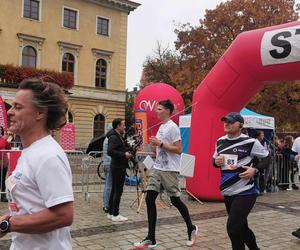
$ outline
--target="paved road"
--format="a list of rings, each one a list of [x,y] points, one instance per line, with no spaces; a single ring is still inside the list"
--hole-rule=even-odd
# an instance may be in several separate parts
[[[102,209],[102,199],[100,199],[102,193],[97,193],[91,194],[89,203],[85,201],[83,195],[79,193],[75,195],[75,219],[71,229],[74,250],[89,249],[107,249],[111,250],[118,249],[132,249],[132,243],[141,239],[146,235],[147,227],[145,204],[143,205],[140,213],[136,213],[137,205],[130,209],[130,205],[135,198],[136,194],[131,187],[131,191],[125,191],[121,203],[121,214],[128,217],[129,221],[122,223],[113,223],[107,219]],[[185,247],[185,243],[187,237],[185,224],[174,207],[165,208],[161,205],[158,205],[157,241],[159,245],[159,249],[168,249],[177,250],[181,249],[218,250],[230,249],[230,244],[225,227],[227,219],[223,203],[211,202],[206,202],[202,205],[183,194],[182,198],[186,203],[190,211],[194,223],[199,226],[200,232],[198,240],[195,246],[191,248]],[[287,191],[278,193],[266,194],[259,198],[257,203],[253,211],[249,217],[250,226],[256,234],[258,243],[262,250],[300,250],[300,241],[291,235],[291,231],[300,226],[300,191]],[[10,243],[9,236],[0,240],[0,249],[8,249]],[[0,203],[1,214],[6,210],[6,204]]]

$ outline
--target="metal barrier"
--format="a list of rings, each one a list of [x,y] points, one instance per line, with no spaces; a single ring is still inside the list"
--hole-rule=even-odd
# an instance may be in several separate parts
[[[82,166],[84,175],[83,176],[84,182],[86,189],[84,194],[85,196],[85,200],[89,201],[90,199],[90,193],[96,193],[100,192],[102,188],[102,183],[103,185],[105,180],[104,169],[102,163],[102,151],[92,151],[82,159]]]
[[[271,155],[271,163],[262,171],[258,174],[263,176],[258,176],[258,181],[259,188],[264,190],[268,192],[276,192],[280,190],[297,189],[297,184],[299,184],[298,168],[296,160],[291,159],[290,155],[276,153],[276,154]],[[263,182],[263,185],[260,183],[259,182]]]
[[[83,157],[84,159],[84,154],[82,151],[76,150],[69,150],[71,151],[66,150],[65,152],[69,161],[70,166],[72,174],[72,182],[73,192],[76,193],[84,193],[85,188],[84,177],[84,170],[82,165]]]
[[[87,156],[86,154],[82,160],[83,176],[83,180],[85,200],[90,201],[90,193],[98,193],[103,192],[105,183],[105,176],[104,167],[102,163],[102,151],[91,151]],[[134,166],[133,162],[129,162],[129,168],[125,170],[127,175],[124,188],[124,192],[137,192],[137,187],[140,183],[136,180],[141,178],[141,174],[144,172],[138,166]],[[138,178],[134,178],[135,174]],[[138,167],[138,169],[134,168]]]
[[[295,187],[296,184],[300,183],[299,180],[299,175],[297,163],[295,160],[291,159],[290,155],[284,154],[275,154],[273,157],[272,161],[272,165],[274,170],[273,173],[273,177],[276,181],[276,183],[279,188],[284,190],[290,187],[291,186],[288,185],[292,185],[291,187]]]
[[[90,193],[96,193],[103,192],[105,180],[104,168],[102,164],[102,151],[93,151],[87,154],[80,150],[65,151],[69,161],[72,173],[72,179],[73,191],[76,193],[82,193],[84,196],[86,201],[90,201]],[[285,190],[289,188],[296,188],[295,185],[300,183],[299,171],[296,161],[291,159],[289,155],[277,154],[271,156],[271,162],[268,168],[264,170],[264,174],[265,188],[270,192],[275,192],[279,190]],[[4,180],[14,169],[21,151],[19,150],[0,150],[0,191],[1,197],[4,197],[5,191],[5,184]],[[131,177],[137,174],[137,178],[134,183],[128,183],[124,188],[124,192],[136,192],[142,188],[137,186],[141,185],[144,173],[144,166],[140,164],[143,158],[144,157],[137,157],[140,163],[135,166],[131,164],[129,169],[127,169],[127,175]]]
[[[78,151],[65,151],[70,164],[72,175],[72,181],[73,191],[76,193],[85,193],[89,182],[85,174],[84,167],[82,163],[85,155],[82,151],[76,150]],[[5,194],[5,180],[12,172],[15,168],[19,157],[22,152],[19,150],[0,150],[0,193],[2,198]],[[4,168],[1,166],[7,166]]]
[[[95,153],[99,154],[103,153],[98,151],[90,152],[87,156],[83,151],[79,150],[65,150],[70,166],[72,174],[72,185],[74,193],[80,193],[84,194],[86,200],[89,200],[89,193],[94,192],[101,192],[101,186],[104,182],[104,170],[102,164],[101,166],[102,158],[100,157],[94,158],[93,156]],[[22,151],[18,150],[0,150],[0,193],[1,197],[5,195],[5,180],[9,174],[13,171],[15,166],[16,166],[17,160]],[[4,168],[1,166],[5,166]]]

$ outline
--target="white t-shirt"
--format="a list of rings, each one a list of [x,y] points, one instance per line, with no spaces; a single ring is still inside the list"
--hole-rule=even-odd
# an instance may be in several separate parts
[[[293,151],[298,153],[299,155],[300,153],[300,137],[297,137],[294,142],[292,148]]]
[[[72,176],[70,166],[66,155],[58,143],[49,135],[35,142],[23,150],[17,164],[16,168],[6,182],[11,216],[33,214],[50,207],[74,200],[72,186]],[[70,231],[69,227],[64,227],[47,233],[39,234],[12,233],[12,242],[10,250],[57,250],[67,250],[72,249]]]
[[[292,147],[292,151],[297,152],[299,155],[300,153],[300,137],[297,137],[294,142]],[[300,160],[298,160],[298,167],[299,171],[298,172],[300,177]]]
[[[158,146],[157,148],[156,146],[156,159],[154,164],[154,168],[164,171],[172,171],[179,172],[180,162],[180,155],[175,153],[170,152],[163,149]],[[181,138],[180,131],[177,125],[171,120],[170,120],[166,123],[161,125],[158,131],[156,136],[162,143],[167,144],[172,144],[178,141],[181,141]]]

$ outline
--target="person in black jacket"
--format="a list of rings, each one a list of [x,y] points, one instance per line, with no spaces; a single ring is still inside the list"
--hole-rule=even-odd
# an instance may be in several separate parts
[[[125,180],[126,170],[128,166],[128,161],[133,155],[127,150],[126,145],[124,141],[123,135],[125,131],[125,123],[124,119],[117,118],[112,121],[113,131],[108,138],[108,155],[111,156],[111,160],[112,184],[112,188],[110,196],[109,205],[109,212],[107,218],[112,220],[114,222],[123,222],[129,219],[119,214],[119,206]]]

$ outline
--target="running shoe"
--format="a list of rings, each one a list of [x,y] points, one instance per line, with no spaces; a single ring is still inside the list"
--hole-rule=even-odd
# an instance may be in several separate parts
[[[187,240],[186,245],[189,246],[189,247],[194,245],[196,241],[198,233],[198,227],[199,226],[195,225],[195,229],[191,232],[191,235],[189,235],[189,239]]]
[[[134,247],[140,249],[147,249],[152,248],[152,249],[157,247],[157,244],[153,242],[149,239],[145,238],[147,239],[145,239],[140,242],[138,242],[134,243]]]
[[[300,229],[299,227],[296,231],[292,232],[292,235],[300,239]]]
[[[115,216],[111,216],[113,217],[111,218],[113,222],[123,222],[128,220],[129,219],[125,217],[119,214],[120,215]]]

